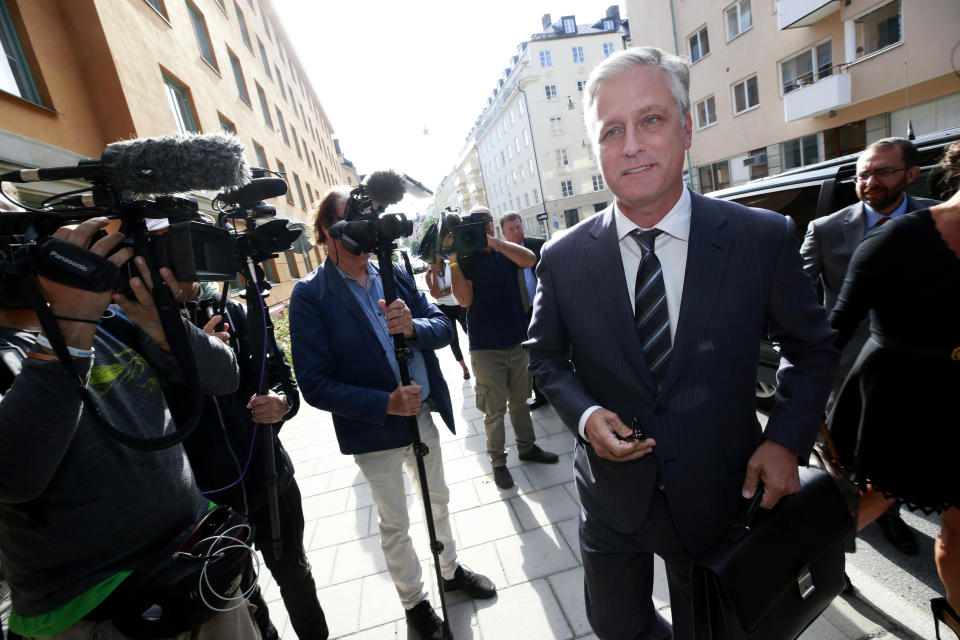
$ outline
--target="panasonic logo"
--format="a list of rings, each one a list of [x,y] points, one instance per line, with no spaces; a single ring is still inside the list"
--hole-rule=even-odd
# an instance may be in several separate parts
[[[73,260],[66,257],[54,250],[50,251],[50,256],[57,259],[78,269],[85,272],[90,271],[88,266]]]

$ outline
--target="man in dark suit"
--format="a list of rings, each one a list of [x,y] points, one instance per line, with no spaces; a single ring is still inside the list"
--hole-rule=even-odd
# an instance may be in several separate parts
[[[864,236],[887,221],[909,212],[928,208],[940,201],[910,196],[903,192],[918,176],[920,169],[917,149],[911,141],[903,138],[886,138],[869,145],[857,160],[856,194],[861,201],[809,223],[801,249],[803,267],[822,291],[825,310],[829,313],[836,303],[851,257]],[[841,388],[869,334],[869,321],[864,320],[841,353],[841,360],[827,404],[827,414],[831,411]],[[897,549],[911,556],[918,552],[914,534],[899,515],[900,506],[898,502],[878,520],[886,536]],[[843,434],[837,434],[838,445],[849,450],[853,444],[845,445]]]
[[[576,435],[575,478],[581,503],[580,540],[588,618],[599,639],[694,639],[689,575],[692,559],[719,540],[736,520],[741,499],[754,496],[760,479],[765,483],[762,506],[766,508],[799,489],[797,456],[808,456],[836,364],[832,330],[801,267],[792,223],[781,215],[699,196],[685,188],[681,172],[691,137],[688,64],[655,48],[632,48],[611,56],[593,70],[584,92],[584,113],[605,181],[615,196],[614,204],[543,248],[529,342],[532,372],[558,414]],[[779,390],[765,430],[760,427],[754,405],[756,370],[760,342],[766,330],[782,344]],[[673,628],[657,613],[652,600],[653,553],[664,558],[669,583]]]
[[[399,297],[388,306],[383,299],[381,272],[368,253],[352,254],[328,234],[330,227],[343,217],[347,196],[346,190],[333,189],[320,201],[315,216],[315,237],[325,240],[328,258],[323,265],[295,285],[290,304],[292,355],[303,398],[311,405],[331,412],[341,453],[352,455],[369,485],[378,511],[381,545],[388,569],[406,612],[406,621],[427,639],[443,640],[442,623],[431,607],[422,580],[419,558],[411,542],[403,475],[404,467],[419,492],[408,416],[416,416],[421,439],[429,450],[424,460],[437,539],[443,546],[439,556],[444,591],[461,590],[472,598],[492,598],[496,593],[493,582],[458,563],[448,513],[449,491],[445,481],[438,432],[430,413],[436,410],[451,431],[455,429],[451,399],[434,351],[449,344],[453,327],[449,319],[418,290],[415,283],[398,265],[393,268]],[[412,353],[409,368],[411,383],[402,385],[392,339],[393,334],[404,334]]]
[[[538,238],[526,238],[521,217],[517,212],[509,212],[499,217],[499,223],[503,237],[507,240],[530,249],[536,257],[536,261],[532,267],[522,269],[518,269],[518,283],[525,312],[528,326],[532,315],[532,303],[534,299],[537,284],[536,273],[536,267],[540,260],[541,250],[545,240]],[[531,382],[534,397],[534,401],[529,404],[529,409],[533,411],[549,403],[534,381]]]

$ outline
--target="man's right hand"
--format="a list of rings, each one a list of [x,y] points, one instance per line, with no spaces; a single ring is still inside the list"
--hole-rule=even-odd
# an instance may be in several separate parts
[[[632,430],[623,423],[615,413],[599,407],[589,417],[584,426],[584,432],[597,454],[602,458],[617,462],[632,460],[643,457],[651,452],[656,443],[651,437],[641,441],[620,439],[632,435]]]
[[[421,404],[420,392],[423,386],[412,383],[406,386],[398,385],[395,390],[391,393],[388,400],[387,413],[391,415],[412,416],[419,415]]]

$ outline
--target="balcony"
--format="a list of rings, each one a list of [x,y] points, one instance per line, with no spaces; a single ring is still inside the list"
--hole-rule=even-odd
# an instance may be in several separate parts
[[[784,121],[788,122],[820,114],[851,103],[851,81],[849,73],[835,73],[787,93],[783,96],[784,108]]]
[[[814,24],[842,8],[840,0],[788,0],[779,3],[778,14],[778,26],[780,30],[809,26]]]

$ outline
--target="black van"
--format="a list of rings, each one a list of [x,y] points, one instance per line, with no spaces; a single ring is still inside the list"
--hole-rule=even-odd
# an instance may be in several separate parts
[[[811,220],[827,215],[858,201],[855,191],[855,180],[857,153],[792,170],[734,187],[712,192],[705,195],[753,207],[768,209],[790,216],[795,221],[798,237],[801,241]],[[945,198],[939,181],[940,173],[937,168],[946,146],[960,139],[960,127],[918,137],[914,142],[919,150],[921,171],[919,177],[905,189],[909,195],[939,199]],[[772,406],[776,387],[775,373],[779,365],[779,356],[774,344],[766,341],[762,344],[758,367],[757,404],[759,409],[766,411]]]

